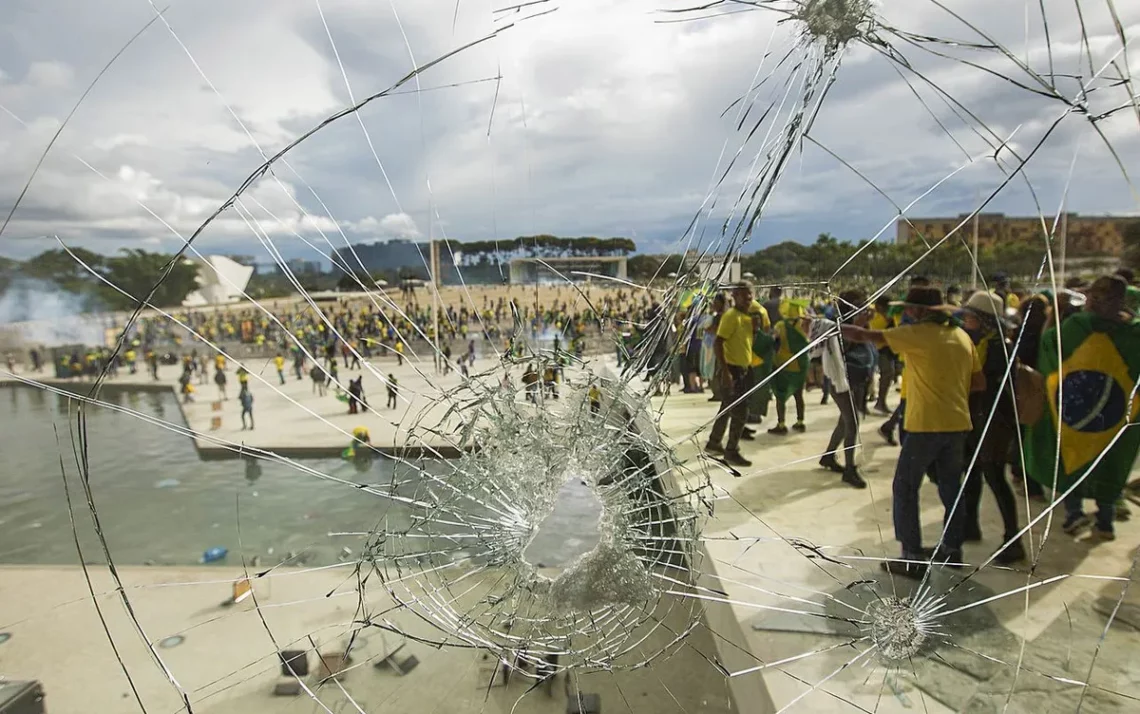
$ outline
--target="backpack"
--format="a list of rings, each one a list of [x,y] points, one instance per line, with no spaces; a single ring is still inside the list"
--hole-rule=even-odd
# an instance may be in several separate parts
[[[1016,366],[1013,378],[1015,398],[1019,423],[1026,426],[1034,424],[1042,417],[1045,411],[1046,399],[1045,379],[1041,373],[1026,365],[1019,362]]]

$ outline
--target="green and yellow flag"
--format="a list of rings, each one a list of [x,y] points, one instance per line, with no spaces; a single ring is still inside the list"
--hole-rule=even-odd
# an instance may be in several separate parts
[[[774,363],[774,369],[778,370],[772,379],[772,389],[778,400],[785,401],[804,385],[811,359],[805,349],[809,343],[808,338],[801,326],[801,319],[783,319],[776,323],[774,329],[777,346]]]
[[[1057,486],[1063,491],[1088,472],[1081,488],[1083,497],[1104,500],[1116,500],[1127,480],[1140,446],[1140,430],[1128,429],[1113,443],[1120,431],[1140,418],[1140,400],[1132,394],[1140,374],[1140,322],[1123,323],[1108,321],[1085,311],[1066,318],[1060,329],[1061,359],[1058,365],[1058,330],[1052,329],[1043,334],[1039,354],[1039,369],[1045,378],[1048,407],[1040,420],[1028,428],[1024,445],[1027,470],[1030,476],[1043,485],[1052,487],[1056,462],[1058,434],[1060,438],[1060,467],[1056,468]]]

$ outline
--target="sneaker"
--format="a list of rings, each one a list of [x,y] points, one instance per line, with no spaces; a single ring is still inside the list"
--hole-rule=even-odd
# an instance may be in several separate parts
[[[746,426],[743,430],[741,434],[746,434],[751,436],[755,436],[756,434],[756,430]]]
[[[995,562],[1002,565],[1008,565],[1026,560],[1027,555],[1023,546],[1020,540],[1015,540],[1008,545],[996,554],[994,558]]]
[[[845,483],[857,489],[863,489],[867,487],[867,483],[861,476],[856,469],[852,468],[843,470],[842,481]]]
[[[1107,543],[1116,539],[1116,534],[1110,530],[1102,530],[1099,528],[1093,528],[1091,533],[1089,535],[1089,541],[1092,543]]]
[[[825,394],[821,400],[820,404],[823,405],[827,405],[829,400],[829,396]]]
[[[888,560],[880,563],[881,569],[886,573],[917,580],[921,579],[925,575],[928,566],[924,563],[898,560]]]
[[[1062,527],[1063,531],[1070,535],[1077,535],[1092,525],[1093,521],[1088,515],[1081,513],[1066,519]]]
[[[898,446],[897,442],[895,439],[893,428],[890,428],[888,424],[885,423],[878,428],[879,435],[891,446]]]
[[[931,559],[932,563],[955,569],[960,569],[966,566],[961,550],[945,550],[940,548],[932,554]]]
[[[740,439],[748,441],[753,441],[756,439],[755,432],[746,431],[741,433]]]
[[[806,426],[802,421],[794,424],[792,427],[793,430],[799,433],[802,433],[806,431]]]
[[[724,454],[724,461],[730,465],[742,467],[748,467],[752,466],[752,462],[744,458],[739,451],[726,451]]]
[[[1115,540],[1115,533],[1111,531],[1102,530],[1098,528],[1094,528],[1090,535],[1089,540],[1095,543],[1106,542],[1110,542]]]
[[[1127,501],[1123,497],[1116,500],[1114,507],[1114,520],[1117,522],[1125,522],[1130,520],[1131,514],[1131,509]]]
[[[778,424],[778,425],[768,430],[768,433],[772,435],[776,435],[780,436],[788,434],[788,428],[782,424]]]
[[[705,446],[705,451],[709,453],[716,454],[720,454],[724,453],[724,448],[719,444],[708,442]]]
[[[822,468],[838,473],[844,473],[844,468],[837,460],[834,455],[829,454],[824,456],[820,459],[819,464]]]

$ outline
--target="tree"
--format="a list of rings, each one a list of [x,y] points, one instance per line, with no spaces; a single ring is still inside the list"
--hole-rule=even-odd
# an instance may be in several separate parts
[[[1129,221],[1123,228],[1122,232],[1124,252],[1124,261],[1126,266],[1134,270],[1140,270],[1140,219]]]
[[[105,285],[100,286],[99,292],[107,306],[113,309],[133,309],[154,290],[149,302],[158,307],[178,306],[197,287],[198,265],[179,257],[136,249],[123,249],[122,255],[106,259],[100,271],[108,282],[119,288],[122,292]]]
[[[21,265],[20,271],[24,276],[53,283],[66,291],[75,293],[90,292],[99,281],[83,264],[98,272],[104,267],[105,261],[103,256],[82,248],[74,248],[70,254],[66,250],[60,249],[46,251],[28,260]]]

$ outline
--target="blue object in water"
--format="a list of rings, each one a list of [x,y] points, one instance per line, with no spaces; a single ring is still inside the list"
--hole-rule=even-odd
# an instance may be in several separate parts
[[[209,563],[218,561],[224,559],[228,553],[228,549],[224,547],[214,547],[207,550],[203,553],[202,560],[203,563]]]

